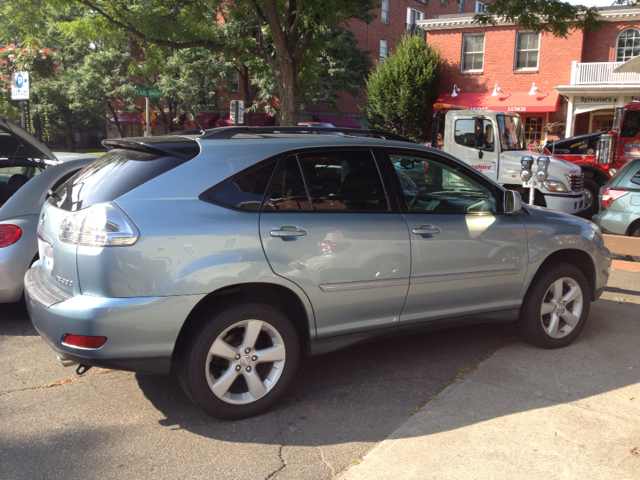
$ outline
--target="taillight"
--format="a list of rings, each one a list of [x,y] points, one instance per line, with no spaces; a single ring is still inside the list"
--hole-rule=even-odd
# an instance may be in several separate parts
[[[67,214],[61,221],[58,234],[59,240],[65,243],[77,245],[101,247],[134,245],[139,237],[139,231],[133,223],[119,207],[112,203],[103,203],[94,205],[84,210]]]
[[[606,188],[602,194],[602,198],[601,203],[603,207],[609,207],[612,202],[625,195],[629,192],[625,189],[615,188]]]
[[[101,347],[106,343],[108,337],[94,336],[86,336],[70,334],[65,334],[62,343],[71,346],[88,349],[97,349]]]
[[[0,225],[0,248],[4,247],[9,246],[15,243],[21,238],[22,234],[22,229],[15,225],[8,224]]]

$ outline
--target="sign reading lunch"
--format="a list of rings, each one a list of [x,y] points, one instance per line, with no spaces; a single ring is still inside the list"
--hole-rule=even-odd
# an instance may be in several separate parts
[[[13,72],[11,78],[11,88],[12,100],[29,100],[29,72]]]

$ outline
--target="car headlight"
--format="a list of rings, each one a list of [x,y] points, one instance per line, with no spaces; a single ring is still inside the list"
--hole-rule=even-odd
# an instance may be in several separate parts
[[[604,247],[604,240],[602,236],[602,232],[600,227],[592,221],[587,221],[592,230],[590,230],[588,234],[589,238],[593,241],[597,248],[601,248]]]
[[[552,180],[548,180],[543,183],[544,187],[548,190],[552,192],[567,192],[567,189],[565,185],[561,182]]]

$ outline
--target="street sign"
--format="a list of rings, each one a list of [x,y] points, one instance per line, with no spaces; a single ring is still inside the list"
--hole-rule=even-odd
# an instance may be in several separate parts
[[[240,100],[230,100],[230,119],[231,123],[236,124],[243,124],[244,120],[244,101]],[[237,116],[237,123],[236,120],[236,114]]]
[[[151,109],[149,113],[149,123],[151,123],[155,120],[157,116],[154,110]],[[143,111],[141,114],[144,120],[146,125],[146,111]]]
[[[135,88],[134,93],[135,96],[139,96],[153,98],[162,98],[162,91],[158,90],[149,89],[141,88]]]
[[[12,100],[29,100],[29,72],[13,72],[11,78],[11,86]]]

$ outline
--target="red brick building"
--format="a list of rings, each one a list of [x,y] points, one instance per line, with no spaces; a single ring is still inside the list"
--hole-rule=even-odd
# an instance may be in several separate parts
[[[622,6],[601,8],[600,15],[610,23],[598,31],[574,32],[564,39],[545,34],[533,34],[501,20],[496,27],[476,27],[473,22],[473,14],[440,15],[436,18],[421,20],[416,23],[427,31],[427,43],[440,49],[446,62],[442,79],[440,101],[481,109],[516,111],[523,119],[528,140],[546,140],[546,123],[556,121],[567,124],[564,131],[548,134],[566,137],[610,128],[613,121],[614,108],[640,96],[640,74],[616,74],[611,71],[621,63],[640,54],[640,6]]]

